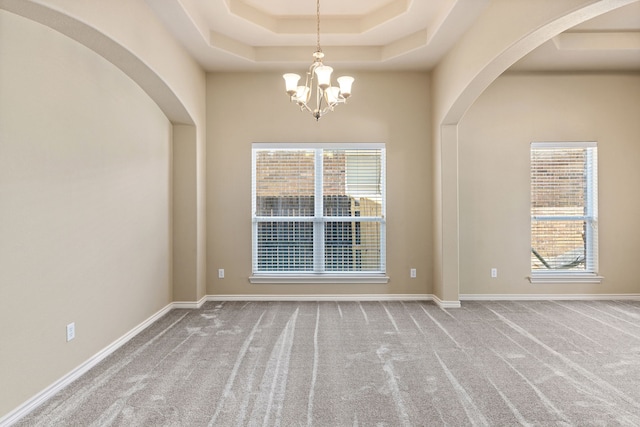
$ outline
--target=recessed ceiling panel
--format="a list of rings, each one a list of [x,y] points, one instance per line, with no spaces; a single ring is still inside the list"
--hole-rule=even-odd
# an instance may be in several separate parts
[[[274,16],[303,16],[316,14],[316,0],[229,0],[232,1],[240,1],[266,14]],[[375,10],[383,7],[390,3],[396,2],[399,0],[320,0],[321,15],[341,15],[360,16],[368,14]]]

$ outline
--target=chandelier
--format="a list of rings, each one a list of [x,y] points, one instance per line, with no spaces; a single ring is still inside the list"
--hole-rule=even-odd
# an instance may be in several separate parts
[[[351,96],[351,88],[354,78],[350,76],[342,76],[337,79],[339,87],[331,86],[331,75],[333,71],[332,67],[324,65],[322,61],[324,57],[320,44],[320,0],[317,0],[317,45],[316,50],[313,54],[314,60],[306,74],[305,86],[297,86],[301,76],[293,73],[289,73],[282,75],[285,81],[286,91],[290,98],[290,101],[295,103],[300,107],[301,111],[309,111],[317,121],[324,115],[329,112],[334,110],[335,106],[345,102]],[[315,91],[315,102],[311,97]]]

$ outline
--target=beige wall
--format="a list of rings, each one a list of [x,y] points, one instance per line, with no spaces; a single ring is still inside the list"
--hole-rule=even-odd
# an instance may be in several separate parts
[[[614,294],[639,292],[636,263],[640,248],[640,227],[637,222],[637,214],[640,210],[640,167],[640,75],[530,75],[513,74],[502,76],[483,93],[463,118],[459,127],[460,215],[460,294]],[[530,210],[529,151],[531,141],[593,141],[598,141],[599,163],[599,267],[604,280],[601,284],[532,285],[526,279],[530,271]],[[490,278],[491,267],[498,268],[498,278]]]
[[[129,77],[92,51],[51,29],[0,9],[0,278],[0,384],[0,417],[52,383],[171,302],[170,189],[171,124],[153,101]],[[75,321],[76,340],[66,343],[65,325]]]
[[[431,170],[429,74],[423,73],[355,73],[353,95],[348,104],[340,107],[317,122],[308,113],[304,113],[288,102],[281,73],[209,74],[207,84],[207,240],[208,264],[207,293],[214,295],[276,294],[431,294],[432,262]],[[385,142],[387,151],[387,272],[391,282],[384,285],[280,285],[250,284],[248,278],[251,274],[251,142]],[[417,268],[417,279],[409,279],[409,268]],[[225,279],[217,279],[218,268],[225,268]]]
[[[205,235],[205,173],[204,169],[205,119],[205,72],[160,21],[146,1],[115,0],[92,2],[61,0],[2,0],[0,7],[45,25],[89,48],[123,71],[155,102],[174,126],[173,151],[180,160],[173,164],[174,208],[172,212],[173,272],[174,297],[184,301],[197,301],[205,295],[206,258]]]
[[[491,83],[517,61],[559,33],[599,15],[627,4],[636,0],[605,1],[593,0],[519,0],[476,0],[473,6],[463,5],[483,10],[473,24],[432,70],[433,108],[434,181],[434,282],[434,295],[444,302],[457,303],[461,285],[462,257],[460,219],[462,207],[459,203],[458,140],[458,125],[467,110]]]

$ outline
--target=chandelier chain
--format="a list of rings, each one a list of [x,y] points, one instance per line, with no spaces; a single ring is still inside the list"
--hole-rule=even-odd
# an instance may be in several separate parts
[[[322,51],[320,45],[320,0],[317,0],[317,5],[316,9],[317,15],[317,52],[321,52]]]

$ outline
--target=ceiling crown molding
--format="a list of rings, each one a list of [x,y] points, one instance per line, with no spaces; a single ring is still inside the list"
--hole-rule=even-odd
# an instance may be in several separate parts
[[[204,63],[218,53],[230,55],[239,61],[270,66],[276,64],[308,62],[316,29],[315,15],[277,14],[284,4],[271,3],[260,8],[261,3],[244,0],[226,0],[204,5],[194,0],[171,1],[163,0],[147,0],[169,28],[173,28],[175,34],[181,35],[184,44],[191,47],[192,53]],[[366,13],[328,16],[321,15],[321,37],[324,41],[323,48],[333,63],[383,64],[393,60],[400,60],[405,55],[417,50],[428,48],[436,56],[442,49],[428,46],[443,33],[448,33],[446,22],[458,19],[462,9],[469,9],[458,0],[440,0],[429,4],[406,0],[381,0],[369,10],[364,9],[362,4],[350,3],[342,7],[348,10],[366,11]],[[272,13],[267,13],[262,9],[271,7]],[[234,19],[223,19],[225,14]]]
[[[361,34],[409,12],[411,0],[391,0],[387,3],[368,13],[361,15],[347,15],[335,16],[322,14],[322,34]],[[315,34],[316,28],[316,19],[314,15],[281,15],[269,14],[241,0],[225,0],[229,12],[234,15],[261,27],[275,34]]]

